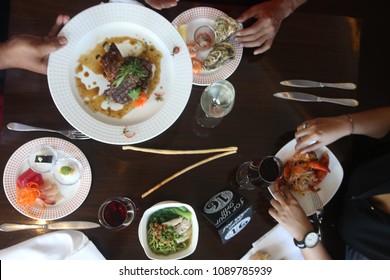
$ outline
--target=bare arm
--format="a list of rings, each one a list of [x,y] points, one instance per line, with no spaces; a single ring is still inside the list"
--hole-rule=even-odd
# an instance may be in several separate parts
[[[384,107],[358,113],[350,114],[350,119],[345,115],[326,118],[319,118],[307,121],[298,126],[295,136],[297,142],[296,149],[305,152],[311,151],[334,142],[339,139],[350,134],[365,135],[374,138],[383,138],[390,130],[390,107]]]
[[[62,27],[69,21],[69,16],[59,15],[57,18],[55,23],[49,32],[48,35],[43,37],[30,35],[17,35],[0,44],[0,69],[15,68],[20,68],[43,74],[46,74],[49,54],[64,46],[67,42],[66,37],[57,37],[57,34]]]
[[[241,15],[237,20],[242,23],[251,18],[255,18],[256,22],[252,25],[242,30],[236,34],[236,40],[245,47],[254,47],[256,48],[254,52],[255,55],[262,53],[268,50],[271,46],[275,37],[278,32],[282,22],[286,18],[296,10],[300,6],[304,4],[308,0],[271,0],[254,5],[244,12]]]
[[[306,215],[296,199],[293,196],[290,191],[284,189],[280,192],[277,192],[274,194],[276,199],[271,199],[271,205],[274,207],[269,209],[269,214],[277,221],[297,240],[302,240],[307,233],[314,230],[313,226],[309,221]],[[313,248],[305,248],[300,250],[305,259],[322,260],[331,259],[330,255],[328,253],[324,247],[321,241]]]

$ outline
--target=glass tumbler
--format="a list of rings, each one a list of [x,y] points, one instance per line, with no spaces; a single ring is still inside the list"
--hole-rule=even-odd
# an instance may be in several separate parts
[[[133,201],[126,197],[110,197],[103,202],[99,209],[98,214],[99,221],[102,226],[108,229],[117,230],[123,229],[131,224],[135,216],[136,207]]]
[[[214,29],[210,26],[199,26],[201,27],[197,28],[194,34],[194,40],[196,44],[196,49],[201,51],[209,49],[213,47],[215,43],[215,33]]]
[[[222,121],[223,117],[227,115],[232,109],[234,104],[235,98],[235,90],[232,84],[226,80],[220,80],[213,83],[204,90],[201,96],[200,100],[200,104],[197,109],[196,113],[195,118],[199,125],[208,128],[212,128],[218,125]]]
[[[245,162],[239,166],[236,175],[236,179],[240,189],[251,190],[258,188],[267,187],[271,184],[277,181],[283,174],[283,165],[282,161],[278,158],[274,156],[267,156],[258,160]]]

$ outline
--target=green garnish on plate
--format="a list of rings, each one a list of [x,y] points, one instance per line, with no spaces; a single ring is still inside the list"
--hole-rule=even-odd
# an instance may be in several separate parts
[[[68,166],[62,166],[60,169],[60,174],[67,176],[68,175],[72,175],[70,174],[74,173],[74,169]]]

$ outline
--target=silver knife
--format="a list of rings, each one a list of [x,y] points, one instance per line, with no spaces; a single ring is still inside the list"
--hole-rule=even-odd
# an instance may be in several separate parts
[[[7,232],[8,232],[31,229],[47,229],[51,230],[70,229],[88,229],[100,227],[100,225],[96,223],[92,222],[84,221],[63,221],[61,222],[55,222],[47,224],[30,224],[8,223],[4,223],[0,225],[0,231]]]
[[[273,94],[276,97],[291,100],[307,102],[326,102],[331,103],[348,106],[353,107],[358,106],[358,101],[354,99],[333,98],[329,98],[321,97],[315,95],[299,92],[281,92]]]
[[[294,87],[308,88],[319,87],[329,87],[343,89],[352,90],[356,89],[356,85],[353,83],[329,83],[306,80],[302,80],[296,79],[294,80],[288,80],[280,82],[281,85],[289,86]]]

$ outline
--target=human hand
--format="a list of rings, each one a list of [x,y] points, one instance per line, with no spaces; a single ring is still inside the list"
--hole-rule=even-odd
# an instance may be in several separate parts
[[[179,0],[146,0],[144,1],[152,7],[159,10],[164,9],[171,8],[177,5],[177,2],[179,2]]]
[[[307,233],[314,230],[313,226],[308,219],[304,211],[297,201],[291,193],[286,187],[282,187],[280,191],[275,192],[274,195],[276,199],[271,199],[270,203],[274,207],[269,209],[269,214],[278,222],[297,240],[302,240]]]
[[[298,126],[297,130],[295,133],[295,138],[297,142],[295,149],[304,153],[314,150],[332,143],[341,138],[351,133],[351,124],[346,114],[341,116],[324,118],[320,118],[309,120]]]
[[[242,13],[237,19],[238,22],[242,23],[251,18],[255,18],[256,22],[252,25],[238,32],[234,38],[245,47],[257,47],[254,52],[255,55],[263,53],[271,48],[274,39],[280,28],[282,21],[293,12],[292,8],[288,1],[282,0],[273,0],[271,1],[263,2],[255,5]]]
[[[13,68],[20,68],[43,74],[47,74],[47,66],[49,54],[57,50],[66,45],[67,41],[65,37],[57,35],[60,30],[70,19],[68,15],[59,15],[57,18],[55,23],[47,35],[42,37],[41,36],[27,35],[17,35],[12,37],[0,46],[0,69]]]

